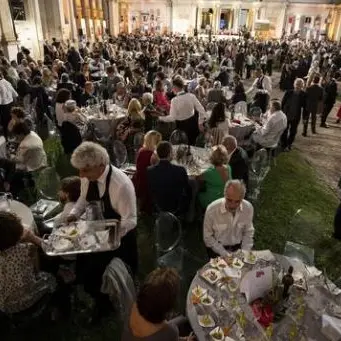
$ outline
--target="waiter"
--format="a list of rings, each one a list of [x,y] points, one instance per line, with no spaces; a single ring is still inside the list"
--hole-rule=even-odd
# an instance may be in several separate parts
[[[11,109],[13,105],[13,103],[16,99],[18,96],[17,92],[16,92],[11,84],[4,78],[2,73],[0,71],[0,123],[3,129],[4,135],[7,140],[8,126],[8,125],[11,119]]]
[[[246,91],[246,95],[252,92],[256,92],[254,96],[253,102],[252,105],[254,107],[260,107],[262,111],[262,114],[266,112],[270,97],[270,96],[272,89],[271,78],[263,74],[263,70],[259,67],[256,71],[256,75],[257,77],[252,86]]]
[[[109,298],[100,292],[102,281],[102,276],[107,266],[114,257],[119,257],[129,266],[133,274],[136,274],[138,260],[136,234],[137,215],[136,212],[136,198],[133,184],[129,178],[120,170],[110,164],[109,156],[106,150],[98,144],[91,142],[83,142],[72,154],[71,162],[74,167],[79,170],[79,174],[81,178],[81,193],[79,198],[68,218],[69,222],[77,220],[83,213],[87,204],[97,202],[102,209],[102,214],[104,219],[116,219],[120,221],[119,226],[119,235],[121,239],[120,247],[116,250],[77,257],[77,276],[83,283],[85,291],[89,293],[95,300],[95,309],[93,319],[98,319],[104,316],[110,308]]]
[[[190,145],[195,145],[196,138],[199,134],[199,129],[203,131],[203,123],[205,119],[206,115],[205,109],[198,100],[194,94],[184,92],[184,83],[183,79],[179,76],[173,80],[173,92],[177,95],[171,100],[170,110],[170,114],[167,116],[162,116],[158,119],[164,122],[169,122],[176,121],[176,128],[186,133]],[[199,115],[199,118],[196,113],[196,111]]]

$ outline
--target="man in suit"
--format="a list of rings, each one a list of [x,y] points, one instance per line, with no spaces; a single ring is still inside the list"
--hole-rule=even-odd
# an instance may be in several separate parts
[[[84,107],[88,105],[97,103],[97,100],[95,96],[94,95],[94,86],[92,82],[88,81],[85,83],[84,92],[80,97],[80,106]]]
[[[302,136],[306,137],[308,128],[309,118],[311,115],[311,126],[312,134],[316,134],[316,118],[322,104],[324,94],[323,89],[319,84],[320,80],[320,76],[315,76],[313,80],[313,84],[307,88],[306,93],[307,93],[306,102],[306,112],[303,118],[304,129],[303,130]]]
[[[182,216],[187,212],[191,197],[191,189],[185,168],[171,163],[172,157],[172,145],[166,141],[161,141],[157,147],[157,155],[160,160],[158,164],[149,167],[147,171],[147,179],[154,204],[158,210],[170,212],[178,216]]]
[[[330,128],[329,127],[326,123],[327,118],[333,107],[336,101],[337,93],[337,86],[336,82],[334,78],[330,78],[327,82],[324,88],[323,110],[321,117],[321,123],[320,127],[326,128]]]
[[[294,83],[294,88],[286,91],[282,100],[282,105],[283,111],[287,118],[287,127],[283,133],[281,139],[281,145],[284,150],[287,151],[291,150],[292,143],[293,143],[297,132],[297,128],[299,124],[301,117],[303,111],[303,117],[305,117],[306,103],[306,94],[304,90],[304,82],[302,78],[297,78]]]
[[[233,179],[237,179],[242,180],[248,189],[248,184],[249,178],[248,174],[249,170],[248,165],[249,164],[248,160],[248,156],[245,150],[237,145],[237,141],[235,137],[231,135],[226,135],[223,140],[222,143],[228,151],[229,159],[228,165],[231,167],[231,171]]]

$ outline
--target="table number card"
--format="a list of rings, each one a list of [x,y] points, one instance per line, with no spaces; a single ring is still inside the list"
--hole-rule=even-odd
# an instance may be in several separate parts
[[[272,267],[269,266],[261,269],[253,270],[249,272],[244,276],[240,285],[240,291],[245,294],[247,302],[250,303],[254,301],[255,299],[263,297],[267,292],[271,290],[272,286]]]

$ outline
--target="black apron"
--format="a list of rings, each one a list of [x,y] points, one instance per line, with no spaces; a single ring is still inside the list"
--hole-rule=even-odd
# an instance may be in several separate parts
[[[269,99],[269,95],[265,93],[257,92],[254,97],[254,99],[253,106],[257,106],[261,108],[263,114],[264,113],[265,113],[267,109]],[[256,87],[258,90],[264,90],[263,83],[264,76],[260,77],[259,77],[257,82]]]
[[[102,280],[102,276],[107,266],[114,257],[117,257],[127,264],[134,275],[137,273],[138,258],[137,247],[136,228],[126,234],[121,240],[121,245],[117,250],[90,254],[91,255],[82,255],[81,257],[77,257],[77,276],[80,276],[80,279],[84,286],[85,291],[94,297],[99,296]],[[112,167],[110,164],[108,174],[106,180],[105,192],[101,198],[99,196],[98,187],[94,189],[94,186],[98,186],[97,182],[93,183],[89,183],[89,186],[86,198],[87,202],[96,201],[100,201],[101,206],[104,219],[121,219],[120,214],[114,210],[111,204],[109,189],[112,172]]]

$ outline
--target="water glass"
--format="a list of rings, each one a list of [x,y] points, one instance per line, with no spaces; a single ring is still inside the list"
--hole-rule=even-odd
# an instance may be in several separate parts
[[[10,207],[10,201],[13,200],[12,194],[11,193],[7,193],[1,192],[0,195],[0,211],[4,211],[9,212],[11,210]]]

